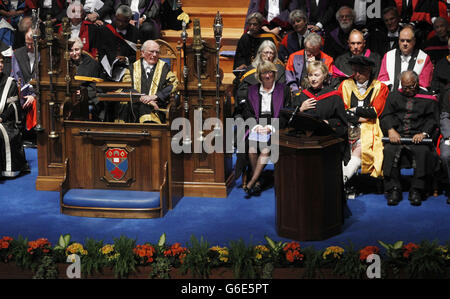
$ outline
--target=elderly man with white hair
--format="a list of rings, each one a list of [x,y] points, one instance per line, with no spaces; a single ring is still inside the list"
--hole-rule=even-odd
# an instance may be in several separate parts
[[[165,122],[165,114],[158,110],[166,107],[169,103],[170,96],[178,90],[178,80],[167,63],[160,59],[160,46],[155,40],[147,40],[142,46],[141,52],[143,57],[132,64],[130,68],[125,71],[122,82],[132,82],[132,88],[138,93],[143,94],[131,107],[131,103],[123,104],[121,103],[117,112],[115,121],[120,122],[129,122],[146,123],[148,122],[161,123]]]

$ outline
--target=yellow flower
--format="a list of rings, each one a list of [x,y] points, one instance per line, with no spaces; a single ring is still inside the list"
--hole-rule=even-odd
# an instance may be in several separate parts
[[[108,245],[103,246],[100,250],[101,253],[105,255],[107,255],[114,251],[114,245],[106,244]]]
[[[344,253],[344,249],[342,247],[336,246],[329,246],[331,247],[327,247],[322,256],[324,258],[322,259],[327,259],[329,255],[332,255],[333,258],[340,259],[343,253]]]
[[[66,255],[72,254],[76,254],[87,255],[87,251],[84,249],[82,244],[78,243],[74,243],[70,245],[69,245],[66,250]]]
[[[226,247],[214,246],[210,248],[212,250],[218,252],[219,256],[219,260],[226,263],[227,261],[228,263],[228,253],[229,255],[228,248]]]

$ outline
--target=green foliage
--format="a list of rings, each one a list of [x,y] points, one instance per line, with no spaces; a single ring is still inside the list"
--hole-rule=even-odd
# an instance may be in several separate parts
[[[437,241],[429,242],[431,241],[422,241],[417,249],[413,250],[411,254],[411,258],[406,268],[411,278],[441,278],[445,275],[446,271],[446,263],[438,244]]]
[[[28,246],[28,238],[23,238],[20,234],[17,239],[14,239],[11,243],[11,253],[13,256],[13,260],[16,264],[17,265],[23,269],[30,269],[31,267],[32,261],[32,257],[28,254],[27,250]]]
[[[247,246],[241,238],[239,241],[230,241],[229,250],[229,255],[231,266],[233,270],[234,276],[236,278],[252,279],[256,278],[257,274],[255,267],[254,262],[255,251],[253,246]]]
[[[317,270],[321,268],[320,267],[322,263],[322,254],[321,252],[316,250],[312,247],[308,247],[303,250],[303,254],[305,255],[304,262],[305,271],[304,278],[316,278],[317,272]]]
[[[268,246],[270,250],[270,255],[274,262],[276,266],[283,264],[283,256],[284,258],[283,249],[287,243],[281,241],[277,242],[273,241],[270,237],[266,236],[265,236]]]
[[[108,264],[100,251],[103,246],[103,240],[97,241],[90,238],[86,238],[84,245],[85,250],[89,253],[86,255],[81,257],[81,270],[82,274],[86,276],[94,273],[94,271],[97,273],[101,273],[103,267],[104,267]]]
[[[170,260],[166,257],[162,256],[158,256],[157,258],[156,256],[155,262],[149,275],[151,278],[170,279],[170,272],[172,268],[172,266]]]
[[[201,235],[200,241],[193,235],[191,235],[190,242],[189,250],[189,254],[187,254],[181,267],[182,273],[186,274],[189,270],[193,276],[197,278],[208,278],[211,272],[212,263],[210,263],[211,260],[210,245]]]
[[[351,243],[344,247],[345,250],[343,255],[339,262],[335,264],[334,273],[346,278],[355,279],[360,279],[365,272],[366,268],[364,264],[360,260],[359,251],[355,249],[352,243]]]
[[[137,262],[135,258],[133,250],[135,247],[137,241],[124,236],[119,237],[121,238],[114,238],[114,242],[115,250],[119,255],[114,264],[114,270],[116,277],[121,278],[125,278],[132,272],[136,271],[135,267],[136,267]]]
[[[58,274],[58,272],[56,264],[52,256],[47,255],[42,258],[42,262],[41,263],[37,268],[36,274],[33,277],[33,279],[56,279]]]

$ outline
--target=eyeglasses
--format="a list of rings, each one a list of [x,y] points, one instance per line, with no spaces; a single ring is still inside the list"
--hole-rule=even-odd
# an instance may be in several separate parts
[[[271,51],[263,51],[262,54],[269,55],[274,55],[275,53]]]
[[[415,85],[407,86],[402,86],[402,89],[405,90],[412,90],[416,89],[417,85],[418,84],[413,84]]]

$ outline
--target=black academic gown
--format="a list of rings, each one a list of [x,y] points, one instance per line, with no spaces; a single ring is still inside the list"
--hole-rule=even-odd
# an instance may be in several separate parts
[[[20,174],[27,166],[27,162],[25,156],[21,131],[22,110],[19,102],[17,85],[14,79],[8,90],[4,93],[8,76],[0,72],[0,118],[3,120],[0,123],[0,166],[1,176],[6,177],[14,177]]]
[[[333,129],[338,137],[342,137],[346,138],[347,130],[347,124],[344,104],[338,92],[328,87],[326,87],[317,91],[310,88],[307,89],[317,100],[315,109],[310,109],[303,112],[320,120],[326,120]],[[302,92],[294,97],[292,102],[293,108],[299,105],[301,106],[303,102],[310,98],[310,95],[304,92]],[[322,97],[327,94],[329,96]]]
[[[420,90],[416,97],[408,98],[398,91],[391,92],[386,100],[386,104],[380,119],[380,124],[385,136],[388,136],[388,130],[392,128],[396,130],[402,137],[412,137],[416,134],[425,132],[430,135],[433,139],[437,139],[439,124],[439,104],[436,98],[429,92]],[[384,176],[390,177],[393,167],[397,169],[402,166],[400,156],[402,149],[405,148],[412,152],[415,163],[415,176],[420,178],[430,174],[434,171],[436,159],[435,151],[430,145],[418,144],[395,144],[385,143],[383,152],[384,156],[383,169]]]

